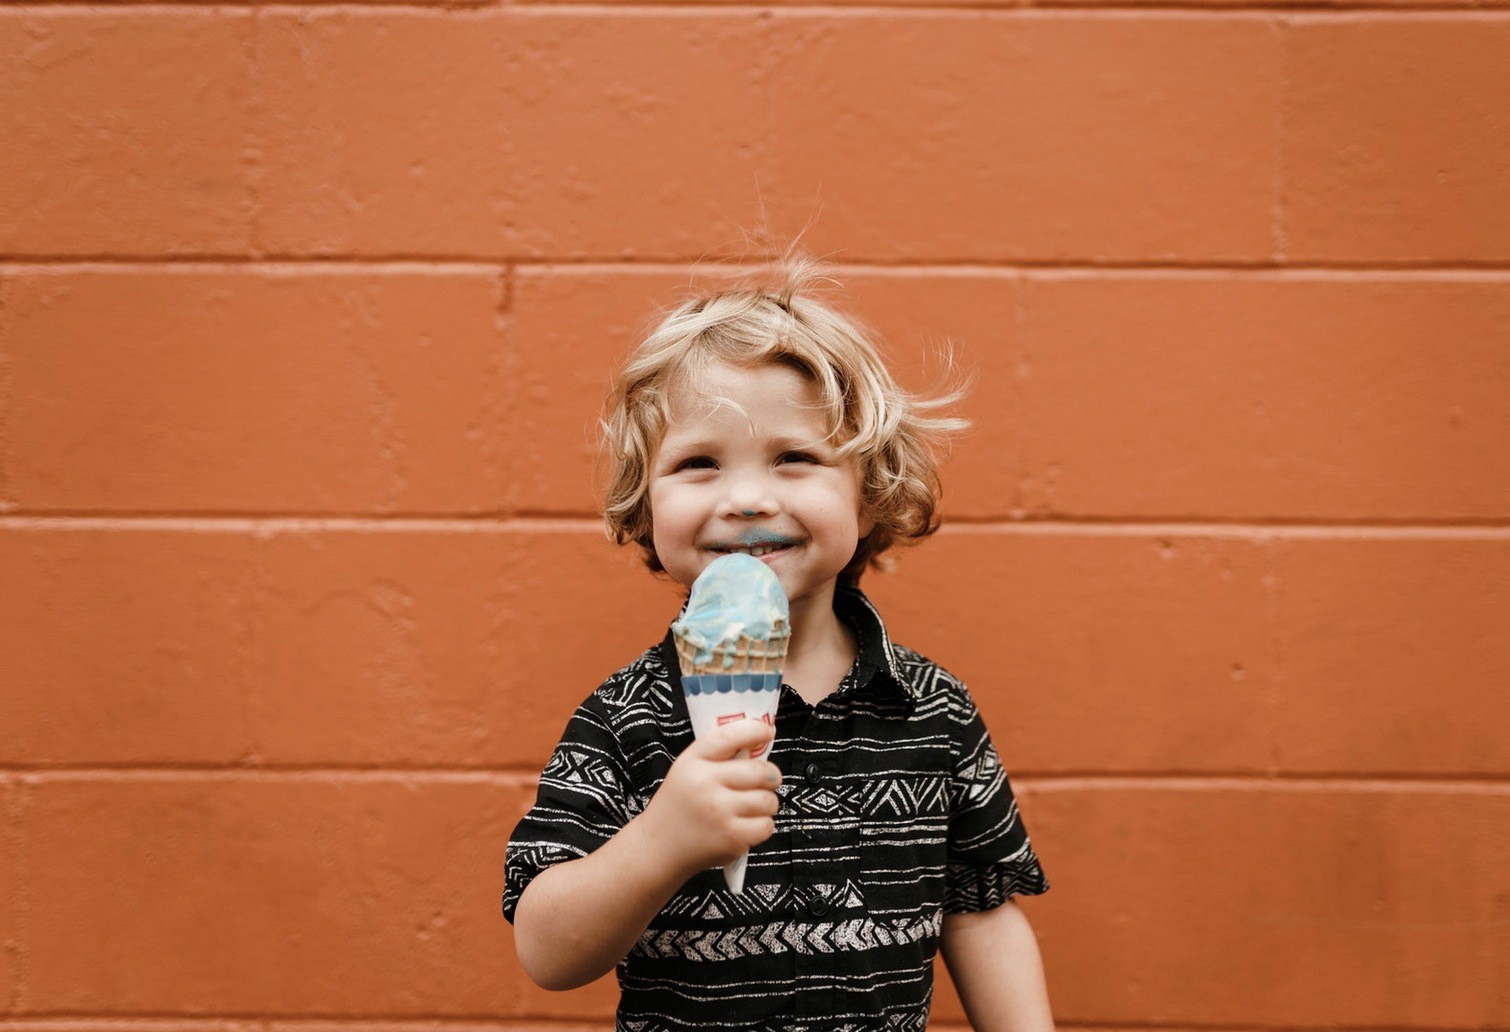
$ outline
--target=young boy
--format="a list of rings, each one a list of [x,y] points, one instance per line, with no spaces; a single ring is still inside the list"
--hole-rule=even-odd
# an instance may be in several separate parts
[[[541,777],[538,799],[510,838],[503,903],[525,972],[546,989],[574,989],[616,967],[622,994],[615,1029],[923,1030],[928,1020],[934,955],[940,946],[974,1026],[982,1032],[1053,1029],[1035,937],[1012,897],[1048,888],[987,731],[965,687],[933,662],[891,641],[877,611],[857,587],[858,576],[900,536],[918,538],[934,532],[938,487],[931,444],[958,422],[926,416],[932,406],[901,392],[865,337],[833,310],[803,294],[800,272],[781,291],[733,290],[691,300],[672,312],[635,352],[616,384],[605,432],[614,463],[605,512],[611,537],[643,547],[649,567],[688,587],[714,557],[746,551],[771,566],[789,598],[792,632],[776,726],[742,720],[694,742],[671,636],[612,677],[579,707]],[[716,867],[750,851],[744,892],[731,894]],[[746,756],[774,739],[764,760]]]

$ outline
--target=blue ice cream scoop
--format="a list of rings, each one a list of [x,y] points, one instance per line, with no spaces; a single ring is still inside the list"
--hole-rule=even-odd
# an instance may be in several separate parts
[[[744,553],[729,553],[712,561],[694,582],[685,611],[672,625],[685,673],[708,670],[716,665],[726,671],[734,670],[737,660],[743,668],[751,665],[751,643],[757,643],[754,652],[774,653],[778,672],[789,631],[789,609],[786,595],[776,574],[762,561]],[[768,669],[763,663],[751,668]]]

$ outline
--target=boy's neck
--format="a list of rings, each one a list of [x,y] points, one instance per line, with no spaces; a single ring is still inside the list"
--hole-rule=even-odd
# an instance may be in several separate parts
[[[809,705],[815,705],[837,689],[857,656],[858,644],[853,631],[836,615],[834,608],[834,586],[830,585],[828,590],[799,600],[790,609],[791,639],[782,677]]]

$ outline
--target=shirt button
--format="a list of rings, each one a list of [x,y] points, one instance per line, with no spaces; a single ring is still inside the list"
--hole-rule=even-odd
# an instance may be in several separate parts
[[[817,763],[809,763],[804,770],[804,776],[807,782],[814,785],[818,784],[821,780],[822,776],[822,770]]]
[[[816,895],[809,901],[808,906],[809,912],[815,917],[822,917],[827,914],[830,908],[827,900],[820,895]]]

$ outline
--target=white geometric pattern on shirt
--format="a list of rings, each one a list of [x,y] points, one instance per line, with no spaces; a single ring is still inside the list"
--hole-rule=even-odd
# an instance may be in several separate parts
[[[792,912],[801,907],[816,893],[836,906],[848,908],[863,908],[863,898],[859,886],[848,880],[842,887],[831,885],[813,885],[801,891],[790,885],[756,884],[748,886],[738,895],[716,889],[701,895],[686,894],[676,897],[664,907],[662,912],[665,916],[678,922],[693,920],[715,921],[730,918],[742,918],[752,921],[765,921],[776,915]]]
[[[903,816],[932,812],[947,813],[947,779],[940,777],[880,778],[870,782],[858,792],[856,802],[861,813],[871,816],[892,815]]]
[[[687,960],[725,961],[760,955],[792,952],[811,954],[861,950],[904,944],[937,937],[941,932],[942,913],[936,912],[927,916],[880,923],[867,916],[819,922],[799,921],[776,921],[740,929],[690,929],[646,930],[631,950],[634,954],[651,957],[675,957]]]
[[[863,1024],[850,1022],[810,1024],[802,1021],[794,1023],[783,1021],[778,1032],[878,1032],[882,1028],[887,1032],[924,1032],[927,1026],[927,1013],[893,1013],[884,1018],[884,1027],[872,1022]],[[627,1019],[620,1017],[615,1026],[615,1032],[665,1032],[666,1026],[656,1021]],[[761,1026],[760,1032],[765,1032],[766,1026]]]

